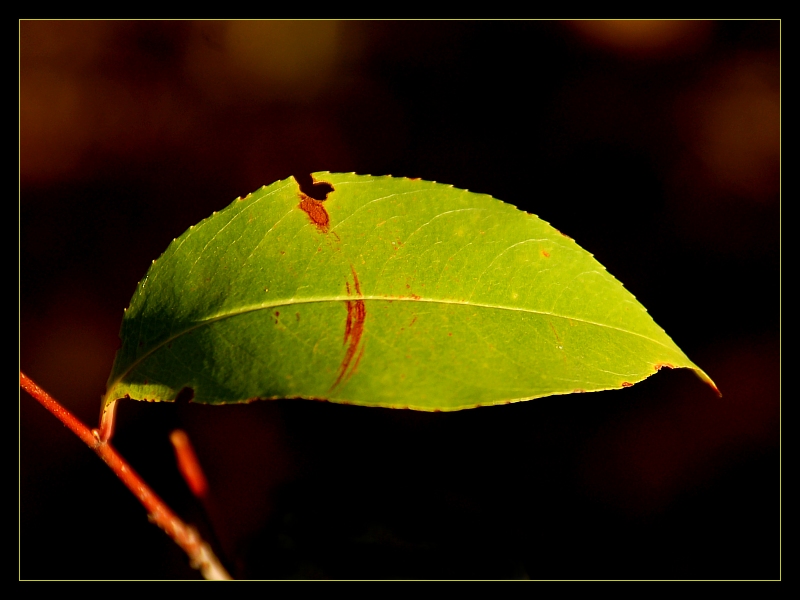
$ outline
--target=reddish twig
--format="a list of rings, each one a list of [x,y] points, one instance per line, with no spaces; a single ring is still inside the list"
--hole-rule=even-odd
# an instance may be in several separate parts
[[[208,492],[208,483],[200,465],[199,461],[186,433],[183,430],[177,429],[170,434],[170,440],[173,445],[178,469],[192,492],[199,500],[204,501]]]
[[[231,550],[232,546],[224,530],[214,531],[214,525],[218,526],[226,521],[220,513],[198,458],[186,432],[177,428],[170,435],[170,440],[173,446],[178,469],[191,492],[199,502],[212,529],[211,534],[219,533],[223,536],[213,539],[223,552],[226,548]]]
[[[208,544],[204,542],[195,529],[182,521],[151,489],[117,452],[106,442],[101,440],[99,430],[91,430],[28,377],[20,371],[20,386],[59,419],[99,456],[134,494],[146,509],[150,519],[170,536],[187,554],[193,567],[199,569],[206,579],[230,579],[229,575],[216,557]]]

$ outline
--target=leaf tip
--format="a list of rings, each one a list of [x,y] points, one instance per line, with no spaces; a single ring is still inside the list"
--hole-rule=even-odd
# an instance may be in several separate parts
[[[694,372],[699,379],[711,387],[717,395],[718,397],[722,398],[722,393],[711,378],[701,369],[692,364],[688,365]],[[678,367],[670,363],[657,363],[654,367],[655,371],[659,371],[663,368],[673,369]]]
[[[722,393],[711,378],[702,370],[698,368],[695,368],[694,371],[699,378],[708,385],[712,388],[719,398],[722,398]]]

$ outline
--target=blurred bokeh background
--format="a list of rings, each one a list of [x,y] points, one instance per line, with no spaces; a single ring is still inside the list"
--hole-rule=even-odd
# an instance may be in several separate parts
[[[116,349],[123,310],[148,266],[186,228],[265,183],[322,170],[418,177],[492,195],[537,215],[575,239],[630,289],[684,351],[714,379],[725,397],[719,398],[688,371],[665,371],[627,390],[559,397],[449,414],[429,414],[289,400],[228,407],[122,402],[115,445],[176,510],[211,536],[235,576],[250,578],[764,579],[780,576],[780,344],[780,21],[489,21],[243,21],[20,21],[20,368],[93,427]],[[199,578],[182,554],[101,461],[32,398],[20,393],[20,579]],[[178,426],[188,431],[211,482],[214,506],[206,516],[196,505],[177,472],[167,435]]]

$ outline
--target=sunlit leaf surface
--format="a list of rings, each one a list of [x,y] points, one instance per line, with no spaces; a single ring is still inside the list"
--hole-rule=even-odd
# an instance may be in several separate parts
[[[137,288],[120,328],[122,341],[109,381],[106,403],[121,397],[172,402],[183,388],[192,388],[195,403],[235,403],[261,398],[312,398],[344,403],[425,410],[452,410],[517,401],[550,395],[621,388],[641,381],[663,367],[689,367],[710,383],[629,292],[586,251],[544,221],[488,196],[428,181],[317,172],[313,177],[334,187],[323,202],[305,195],[293,177],[262,188],[187,230],[155,261]]]

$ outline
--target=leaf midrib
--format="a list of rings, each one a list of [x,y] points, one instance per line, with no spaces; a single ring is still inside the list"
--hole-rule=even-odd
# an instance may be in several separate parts
[[[624,329],[611,325],[600,323],[577,317],[568,316],[520,307],[516,307],[474,302],[443,299],[400,297],[372,296],[366,295],[357,297],[351,296],[334,296],[303,299],[295,299],[283,300],[262,304],[212,316],[168,338],[155,346],[133,362],[108,388],[109,392],[134,369],[151,355],[174,340],[199,328],[221,320],[276,307],[327,302],[345,302],[357,300],[381,302],[408,302],[456,305],[501,310],[516,311],[574,321],[616,331],[641,338],[674,352],[674,348],[640,333]]]

